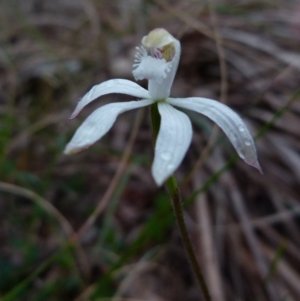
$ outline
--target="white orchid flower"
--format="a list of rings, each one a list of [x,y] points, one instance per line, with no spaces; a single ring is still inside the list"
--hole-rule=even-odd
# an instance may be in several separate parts
[[[103,106],[95,110],[83,123],[78,129],[64,150],[64,154],[73,154],[87,148],[96,142],[109,131],[119,114],[134,109],[158,103],[158,110],[161,117],[160,128],[156,142],[154,160],[152,166],[152,175],[158,186],[162,185],[167,178],[171,176],[181,163],[191,142],[192,136],[192,129],[191,122],[187,115],[173,107],[195,111],[206,116],[217,124],[224,132],[232,143],[238,154],[245,162],[261,171],[257,158],[255,144],[246,126],[239,116],[227,106],[217,101],[205,98],[194,97],[184,98],[169,98],[170,91],[179,62],[181,49],[180,42],[165,30],[160,28],[152,31],[142,39],[142,46],[137,48],[133,74],[136,80],[148,79],[148,91],[134,82],[123,79],[113,79],[94,86],[79,102],[70,119],[74,118],[89,103],[101,96],[112,93],[118,93],[130,95],[141,99],[136,101],[112,103]]]

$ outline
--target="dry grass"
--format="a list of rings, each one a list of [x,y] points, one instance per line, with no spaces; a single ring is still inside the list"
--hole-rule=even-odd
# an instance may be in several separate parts
[[[93,85],[107,79],[118,77],[132,79],[131,68],[135,46],[139,45],[141,37],[154,27],[165,27],[182,42],[182,57],[172,91],[173,96],[203,96],[223,101],[240,114],[257,138],[258,155],[265,175],[259,174],[239,160],[219,172],[234,153],[226,138],[205,118],[190,114],[195,126],[192,145],[176,176],[181,184],[183,200],[195,200],[187,209],[186,221],[214,300],[272,301],[300,299],[300,198],[299,194],[300,172],[300,104],[299,100],[300,66],[300,4],[296,1],[186,1],[140,0],[120,1],[15,0],[1,2],[0,61],[0,242],[0,300],[173,300],[199,300],[199,291],[194,281],[174,223],[168,197],[164,190],[156,188],[150,174],[152,155],[151,136],[147,118],[132,112],[122,115],[108,135],[87,151],[72,157],[63,156],[62,150],[74,131],[93,108],[107,102],[129,98],[121,95],[107,96],[90,106],[72,123],[67,120],[78,99]],[[66,244],[66,235],[73,244]]]

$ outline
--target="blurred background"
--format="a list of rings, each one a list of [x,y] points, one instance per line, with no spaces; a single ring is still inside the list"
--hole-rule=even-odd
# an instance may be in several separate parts
[[[300,96],[300,2],[296,0],[206,0],[114,0],[1,0],[0,19],[0,266],[0,300],[74,300],[147,300],[160,301],[203,300],[186,257],[166,190],[155,185],[150,173],[153,153],[147,108],[122,114],[108,134],[88,150],[73,156],[62,155],[63,149],[85,117],[97,107],[106,103],[133,99],[123,95],[108,95],[92,103],[74,121],[67,120],[79,100],[93,85],[112,78],[132,79],[132,65],[136,46],[140,45],[141,38],[154,28],[163,27],[181,41],[182,56],[172,90],[172,97],[202,96],[222,101],[239,113],[256,139],[258,155],[264,176],[234,156],[235,152],[225,136],[213,123],[198,114],[188,113],[193,122],[194,132],[192,144],[176,175],[186,207],[185,218],[190,235],[214,301],[251,300],[300,300]]]

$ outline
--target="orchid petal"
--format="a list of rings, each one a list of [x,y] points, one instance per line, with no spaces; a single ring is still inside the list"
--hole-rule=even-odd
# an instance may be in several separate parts
[[[90,115],[87,118],[83,123],[77,130],[70,142],[67,145],[64,151],[65,154],[73,154],[81,151],[87,148],[105,135],[110,129],[114,123],[118,115],[124,112],[132,109],[139,108],[152,104],[154,102],[150,99],[145,99],[145,100],[125,102],[119,103],[113,103],[105,105],[101,107],[96,110]]]
[[[75,109],[70,118],[71,119],[77,116],[80,111],[88,104],[97,98],[101,96],[113,93],[127,94],[133,96],[144,99],[151,97],[148,91],[137,84],[129,80],[123,79],[113,79],[104,82],[100,84],[93,86],[84,96],[78,103]]]
[[[256,148],[252,137],[249,131],[244,123],[240,117],[232,110],[227,106],[217,101],[205,98],[192,97],[188,98],[184,98],[178,99],[170,98],[166,101],[171,104],[185,109],[192,110],[204,115],[216,123],[224,132],[232,143],[238,154],[246,163],[256,168],[261,172],[261,168],[257,159]]]
[[[184,157],[191,142],[192,136],[192,128],[191,123],[187,115],[174,108],[167,103],[159,103],[158,108],[161,118],[160,128],[156,142],[154,161],[152,167],[152,172],[155,182],[160,186],[178,168]]]

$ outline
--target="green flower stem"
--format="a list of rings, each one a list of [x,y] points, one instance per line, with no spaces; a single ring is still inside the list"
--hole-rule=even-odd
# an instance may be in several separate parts
[[[197,280],[206,301],[211,301],[211,299],[208,288],[206,284],[205,279],[202,272],[197,260],[184,220],[182,205],[179,189],[174,176],[171,176],[165,183],[172,200],[172,204],[181,235],[190,263],[194,271]],[[160,116],[158,111],[157,102],[151,106],[150,110],[150,114],[151,122],[153,133],[153,142],[155,142],[159,131],[160,123]]]

